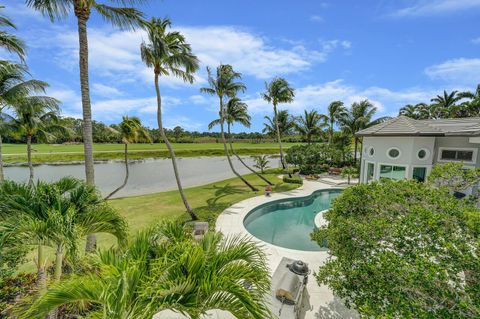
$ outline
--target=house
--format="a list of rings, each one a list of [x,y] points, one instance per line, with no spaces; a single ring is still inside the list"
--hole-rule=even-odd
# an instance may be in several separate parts
[[[434,164],[448,162],[462,162],[466,168],[480,167],[480,118],[439,119],[433,120],[416,120],[404,116],[400,116],[360,131],[356,135],[363,138],[362,158],[360,176],[360,182],[365,183],[383,178],[398,180],[403,179],[415,179],[422,182],[426,180]]]

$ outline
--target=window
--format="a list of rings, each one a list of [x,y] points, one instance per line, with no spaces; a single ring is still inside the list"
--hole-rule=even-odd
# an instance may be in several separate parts
[[[400,150],[396,148],[392,148],[387,151],[387,155],[391,158],[394,159],[400,156]]]
[[[413,170],[413,179],[417,180],[419,182],[424,182],[426,178],[426,168],[424,167],[414,167]]]
[[[372,157],[374,155],[375,151],[373,147],[370,147],[368,151],[368,154]]]
[[[381,165],[380,168],[380,179],[384,178],[389,179],[396,180],[400,180],[405,179],[406,167],[402,166],[386,165]]]
[[[441,150],[440,158],[441,160],[454,161],[463,161],[472,162],[474,157],[474,151],[472,150],[463,150],[443,149],[445,150]]]
[[[367,183],[373,180],[374,178],[374,163],[369,163],[367,164],[367,168],[366,181]]]
[[[428,158],[429,154],[430,154],[429,150],[425,149],[420,149],[417,154],[418,159],[422,160]]]

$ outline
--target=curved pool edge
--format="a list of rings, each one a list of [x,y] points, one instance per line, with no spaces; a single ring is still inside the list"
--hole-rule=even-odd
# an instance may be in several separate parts
[[[323,216],[325,212],[329,211],[330,209],[331,208],[320,211],[315,215],[314,220],[314,224],[317,229],[323,226],[324,226],[328,223]]]

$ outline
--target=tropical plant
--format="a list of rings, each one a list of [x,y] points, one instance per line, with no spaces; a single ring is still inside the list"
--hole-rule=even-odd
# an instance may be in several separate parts
[[[244,92],[246,88],[245,84],[241,82],[241,74],[233,70],[231,65],[220,64],[216,69],[216,74],[212,73],[211,69],[207,67],[209,87],[200,88],[200,91],[211,95],[215,95],[219,98],[220,130],[221,138],[224,146],[224,150],[230,167],[234,174],[253,191],[259,191],[238,173],[234,167],[227,147],[224,129],[224,125],[227,120],[226,111],[225,98],[235,98],[238,92]]]
[[[415,119],[419,118],[418,117],[418,107],[417,109],[416,105],[408,104],[399,109],[399,115],[404,116]]]
[[[89,82],[89,57],[87,31],[87,23],[90,18],[92,12],[96,12],[105,20],[109,22],[113,25],[122,29],[132,29],[141,24],[143,14],[135,8],[117,7],[112,6],[102,3],[98,0],[77,0],[73,1],[59,0],[25,0],[27,5],[32,8],[39,11],[53,22],[61,20],[67,17],[72,10],[76,16],[79,42],[79,67],[82,107],[83,119],[82,126],[86,180],[90,184],[94,184],[93,138],[92,135],[92,117]],[[95,250],[96,242],[96,238],[93,233],[87,238],[86,249],[87,253]],[[146,2],[146,0],[109,0],[110,3],[133,4]]]
[[[128,153],[128,144],[135,143],[141,141],[147,142],[151,142],[151,138],[149,133],[147,129],[142,126],[141,121],[138,117],[133,117],[123,116],[122,121],[119,125],[119,131],[112,129],[115,133],[121,136],[122,141],[124,145],[125,175],[124,182],[117,188],[108,195],[105,199],[106,200],[110,198],[120,190],[125,187],[128,181],[129,176]]]
[[[358,176],[358,169],[354,167],[349,166],[347,167],[342,168],[341,175],[343,177],[347,177],[347,184],[349,185],[352,177]]]
[[[289,110],[282,110],[277,112],[277,117],[271,118],[268,115],[263,118],[267,121],[263,123],[264,127],[262,132],[267,134],[267,135],[275,137],[277,134],[276,123],[278,123],[278,127],[280,132],[280,136],[283,137],[289,135],[293,133],[295,128],[295,118],[287,112]]]
[[[44,96],[28,96],[15,102],[13,109],[14,116],[10,120],[11,126],[19,134],[26,137],[27,145],[27,156],[29,171],[29,178],[28,183],[31,185],[34,179],[34,173],[32,157],[32,138],[34,137],[39,141],[43,141],[47,142],[53,140],[55,132],[60,132],[65,134],[69,133],[68,129],[61,125],[58,117],[59,107],[58,105],[59,101],[53,98]]]
[[[316,275],[319,284],[326,284],[332,289],[333,293],[359,312],[363,318],[480,318],[480,239],[478,209],[470,201],[457,199],[445,189],[437,189],[412,180],[392,181],[387,180],[380,183],[375,182],[348,188],[335,200],[331,209],[324,216],[328,222],[312,235],[319,244],[326,240],[332,257],[319,270]]]
[[[165,309],[171,309],[182,313],[192,318],[196,318],[212,309],[221,309],[229,312],[237,318],[271,318],[264,296],[269,289],[269,278],[265,255],[261,248],[252,241],[242,237],[224,237],[219,233],[209,232],[198,242],[194,241],[190,231],[173,222],[166,222],[159,226],[139,233],[123,252],[109,250],[101,252],[96,259],[97,271],[68,279],[52,287],[43,295],[36,299],[20,318],[42,318],[51,310],[62,305],[87,303],[95,305],[89,315],[96,318],[151,319],[155,313]]]
[[[260,170],[263,175],[264,171],[264,170],[268,168],[268,163],[269,163],[267,155],[261,155],[259,156],[254,156],[253,158],[255,161],[254,167]]]
[[[3,112],[7,109],[11,107],[20,99],[32,93],[44,91],[48,84],[44,82],[32,79],[25,79],[27,72],[26,66],[13,63],[5,62],[0,64],[0,182],[4,181],[2,146],[2,135],[10,131],[10,124],[11,117],[9,113]]]
[[[480,84],[478,84],[474,92],[470,92],[468,91],[464,92],[460,92],[459,91],[458,96],[463,99],[468,99],[468,101],[466,101],[461,104],[461,116],[464,117],[479,117],[480,115]]]
[[[198,69],[198,58],[192,53],[190,45],[186,41],[185,37],[179,32],[175,31],[168,31],[171,25],[171,21],[167,18],[163,19],[154,18],[144,24],[148,35],[148,42],[141,43],[141,56],[144,63],[154,71],[154,79],[157,101],[157,121],[160,133],[168,149],[171,159],[178,190],[187,211],[193,220],[198,219],[189,204],[183,189],[180,178],[174,151],[165,133],[163,126],[161,96],[159,84],[159,77],[163,75],[177,77],[188,83],[194,83],[194,74]]]
[[[226,105],[225,117],[227,125],[227,136],[231,152],[235,155],[238,160],[249,170],[270,185],[273,185],[269,180],[259,174],[249,166],[245,162],[235,151],[233,144],[233,140],[231,132],[231,127],[235,124],[233,123],[238,123],[246,127],[250,127],[251,123],[251,118],[248,112],[248,108],[247,104],[237,97],[232,97],[234,98],[230,98]],[[209,123],[208,128],[211,129],[215,126],[220,124],[220,118]]]
[[[335,123],[339,121],[346,112],[343,101],[334,101],[329,104],[328,109],[328,115],[321,115],[329,124],[329,144],[333,144],[334,131],[334,127]]]
[[[295,124],[296,129],[308,144],[312,143],[312,138],[321,134],[322,132],[322,128],[326,127],[325,119],[315,110],[310,111],[304,110],[304,117],[297,117],[297,120]]]
[[[448,94],[445,90],[442,95],[438,95],[431,99],[432,105],[431,104],[433,118],[437,119],[438,118],[452,117],[456,117],[458,107],[457,102],[463,98],[458,95],[458,91],[453,91]]]
[[[13,241],[19,246],[37,246],[37,281],[39,289],[43,291],[46,289],[45,246],[55,248],[54,276],[55,282],[61,279],[64,255],[66,251],[73,259],[77,255],[79,240],[90,233],[104,232],[114,235],[122,245],[126,239],[126,224],[123,218],[103,201],[95,187],[70,177],[67,177],[53,183],[38,182],[34,185],[23,184],[7,181],[0,185],[0,194],[1,200],[0,209],[2,220],[0,224],[2,243],[8,240]]]
[[[470,187],[477,185],[480,181],[480,168],[472,169],[465,169],[462,163],[448,162],[450,163],[440,163],[435,165],[428,176],[428,180],[429,184],[435,187],[445,187],[452,193],[457,192],[464,191]]]
[[[360,142],[360,138],[355,135],[358,131],[380,123],[390,118],[391,117],[382,117],[372,121],[372,116],[376,113],[377,109],[369,100],[363,100],[359,102],[354,102],[351,106],[343,115],[340,120],[341,125],[344,131],[354,136],[354,159],[355,165],[357,162],[358,145]]]
[[[277,113],[277,107],[279,103],[289,103],[293,102],[294,96],[294,90],[286,80],[282,78],[275,78],[269,83],[265,83],[265,91],[262,95],[263,99],[269,103],[272,103],[274,112],[273,118],[275,126],[277,139],[279,145],[280,151],[280,158],[282,165],[283,169],[287,168],[286,167],[283,155],[283,150],[282,146],[280,129],[279,124],[279,117]]]
[[[0,47],[7,50],[11,53],[16,54],[23,62],[26,54],[25,49],[25,44],[22,40],[15,36],[4,30],[0,30]],[[15,24],[6,16],[0,13],[0,27],[8,27],[6,28],[16,29]],[[0,10],[2,10],[6,7],[0,5]],[[5,63],[7,61],[1,61],[1,63]]]

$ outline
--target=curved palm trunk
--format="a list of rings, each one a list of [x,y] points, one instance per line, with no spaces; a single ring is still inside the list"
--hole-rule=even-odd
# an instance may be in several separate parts
[[[236,157],[244,166],[258,177],[265,181],[268,184],[272,186],[275,185],[272,183],[263,176],[259,174],[245,163],[241,157],[236,153],[233,147],[231,133],[230,128],[230,124],[228,123],[227,125],[228,137],[230,148],[232,152]],[[263,170],[262,168],[262,172],[263,174]]]
[[[276,103],[273,103],[274,110],[275,124],[276,128],[277,138],[279,144],[280,152],[280,158],[283,170],[284,168],[285,170],[286,166],[284,160],[283,153],[283,149],[282,145],[281,138],[278,121],[277,110]]]
[[[198,218],[191,208],[188,202],[182,186],[178,171],[178,169],[175,154],[173,149],[163,129],[162,116],[161,103],[161,99],[160,90],[158,82],[158,77],[159,77],[157,72],[155,72],[155,85],[157,100],[157,120],[159,128],[160,133],[164,142],[165,142],[166,146],[169,151],[171,159],[178,190],[182,199],[184,205],[192,220],[198,220]]]
[[[124,150],[125,169],[125,178],[123,184],[116,189],[112,192],[106,197],[105,196],[105,200],[107,200],[110,198],[120,190],[124,188],[127,183],[129,176],[128,154],[128,145],[129,144],[125,143]]]
[[[37,289],[41,292],[47,291],[46,290],[46,275],[45,262],[45,258],[44,254],[43,247],[42,245],[38,245],[37,256],[37,283],[36,281]]]
[[[4,177],[3,160],[2,145],[2,138],[0,134],[0,183],[4,181]]]
[[[29,176],[28,185],[33,185],[34,177],[34,172],[32,160],[32,154],[31,144],[32,138],[31,134],[28,134],[27,137],[27,159],[29,170]]]
[[[258,190],[239,174],[235,169],[231,160],[229,152],[227,146],[224,129],[224,120],[225,116],[224,111],[223,100],[221,96],[220,99],[220,122],[221,136],[224,148],[225,153],[230,167],[233,173],[247,185],[251,190],[255,192],[258,191]]]
[[[83,120],[82,124],[83,128],[84,157],[85,165],[86,182],[90,185],[94,185],[94,173],[93,150],[92,121],[91,106],[89,90],[88,54],[87,22],[88,18],[88,12],[83,8],[78,8],[76,3],[75,8],[75,13],[77,17],[77,22],[79,41],[79,58],[80,80],[82,104]],[[96,250],[96,234],[91,234],[87,236],[85,252],[90,253]]]

